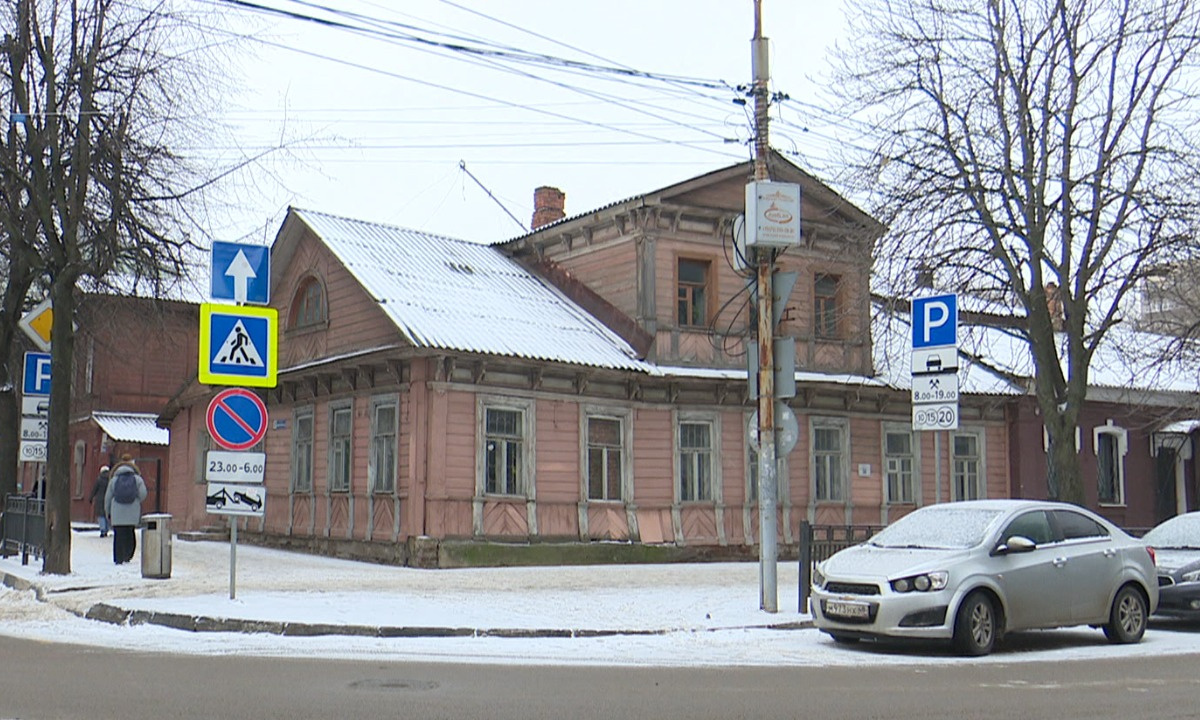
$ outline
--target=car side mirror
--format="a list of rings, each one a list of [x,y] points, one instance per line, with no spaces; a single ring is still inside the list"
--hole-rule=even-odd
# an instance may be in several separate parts
[[[999,545],[993,553],[999,555],[1005,554],[1029,552],[1037,548],[1037,544],[1027,537],[1018,535],[1014,535],[1008,538],[1007,542]]]

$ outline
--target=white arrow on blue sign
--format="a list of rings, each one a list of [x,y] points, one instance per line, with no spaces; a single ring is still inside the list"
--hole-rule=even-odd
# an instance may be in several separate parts
[[[223,242],[214,242],[212,248],[211,293],[213,299],[265,305],[269,302],[270,256],[269,248],[265,246]]]
[[[912,325],[913,329],[912,342],[913,349],[943,346],[956,346],[958,325],[957,308],[957,296],[952,294],[912,299]]]

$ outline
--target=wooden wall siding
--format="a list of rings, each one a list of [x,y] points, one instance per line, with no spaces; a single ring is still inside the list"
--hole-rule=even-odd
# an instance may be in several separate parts
[[[674,438],[671,410],[654,408],[637,408],[634,412],[633,466],[634,470],[634,503],[640,507],[670,507],[675,499]],[[638,524],[645,535],[646,529],[639,511]]]
[[[677,536],[674,530],[672,510],[666,509],[657,509],[639,508],[637,512],[637,523],[641,542],[651,544],[674,543]]]
[[[631,538],[627,512],[623,503],[599,503],[593,502],[587,504],[587,539],[623,541]]]
[[[451,391],[442,393],[434,392],[433,397],[435,407],[439,401],[444,402],[445,423],[440,436],[431,436],[430,440],[434,447],[442,445],[442,474],[440,478],[431,474],[430,485],[440,482],[443,497],[467,500],[475,496],[476,484],[477,423],[475,394],[461,391]],[[432,449],[430,453],[431,459],[436,451]]]
[[[352,538],[352,508],[350,495],[343,493],[336,493],[328,495],[325,500],[326,512],[325,526],[322,533],[325,537]]]
[[[536,461],[536,495],[539,505],[546,504],[569,503],[573,512],[581,497],[583,485],[583,472],[580,466],[580,407],[577,401],[553,400],[542,398],[537,400],[535,412],[537,426]],[[539,526],[540,534],[551,534],[548,528]],[[576,519],[571,521],[571,526],[578,526]]]
[[[316,509],[313,496],[306,493],[302,494],[291,493],[289,505],[290,506],[288,535],[314,536],[316,525]]]
[[[575,500],[569,501],[552,502],[540,499],[536,502],[537,522],[537,534],[540,538],[563,539],[577,539],[581,536],[578,520],[578,493]]]
[[[680,540],[682,544],[690,545],[713,544],[726,544],[723,532],[719,532],[719,527],[716,516],[715,508],[712,503],[688,503],[680,506],[679,512],[681,535]]]
[[[523,501],[484,501],[483,506],[483,535],[487,537],[499,537],[522,538],[528,537],[530,531],[527,520],[526,506]]]
[[[568,268],[571,274],[614,306],[631,317],[636,317],[637,307],[637,257],[636,246],[631,236],[624,236],[607,242],[599,243],[594,240],[590,245],[576,244],[571,251],[554,257],[555,261]]]
[[[401,508],[401,500],[393,495],[379,493],[368,495],[371,518],[368,535],[365,539],[384,542],[390,541],[395,542],[401,537],[402,531],[400,526]]]
[[[821,503],[816,506],[812,523],[818,525],[843,525],[847,523],[845,505],[841,503]]]
[[[881,521],[885,502],[883,492],[880,448],[882,440],[879,419],[855,414],[849,418],[850,449],[848,469],[849,488],[855,507],[874,507],[869,513],[860,514],[856,508],[853,519],[855,523],[875,524]],[[868,474],[864,476],[860,475],[860,466],[869,466]]]
[[[433,537],[469,538],[474,535],[472,511],[472,502],[468,500],[448,500],[444,498],[428,498],[426,502],[426,520],[427,526],[426,535]]]
[[[279,309],[282,338],[279,347],[279,365],[281,369],[319,358],[351,350],[402,341],[397,328],[350,274],[306,228],[294,254],[277,287],[273,289],[273,305]],[[324,285],[328,323],[326,327],[308,330],[293,330],[288,323],[295,293],[301,281],[312,276],[319,278]]]

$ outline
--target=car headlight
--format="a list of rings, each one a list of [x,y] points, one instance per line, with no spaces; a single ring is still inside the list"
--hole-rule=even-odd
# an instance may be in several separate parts
[[[946,587],[948,580],[948,571],[938,571],[892,580],[890,584],[893,590],[898,593],[939,591]]]
[[[1183,582],[1193,582],[1200,581],[1200,569],[1199,569],[1183,573],[1180,577]]]
[[[812,575],[812,586],[819,588],[823,588],[825,584],[825,577],[819,567],[814,567]]]

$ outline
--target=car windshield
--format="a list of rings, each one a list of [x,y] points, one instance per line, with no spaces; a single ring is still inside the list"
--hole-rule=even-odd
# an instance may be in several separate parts
[[[869,542],[872,546],[891,548],[962,549],[974,547],[982,542],[989,527],[1003,512],[992,509],[964,508],[947,505],[926,507],[907,515],[876,534]]]
[[[1200,549],[1200,513],[1194,514],[1190,513],[1169,519],[1148,532],[1142,539],[1146,544],[1156,548],[1165,549]]]

